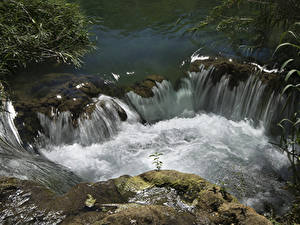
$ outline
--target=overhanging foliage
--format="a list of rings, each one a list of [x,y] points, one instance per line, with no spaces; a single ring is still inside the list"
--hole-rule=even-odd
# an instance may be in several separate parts
[[[11,73],[21,67],[25,67],[31,63],[37,63],[45,61],[53,60],[78,66],[81,64],[80,58],[90,50],[92,46],[89,36],[88,29],[91,23],[80,11],[76,4],[69,3],[64,0],[4,0],[0,2],[0,75]]]

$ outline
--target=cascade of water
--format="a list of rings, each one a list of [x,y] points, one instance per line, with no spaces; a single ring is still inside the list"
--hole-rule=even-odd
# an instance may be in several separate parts
[[[188,112],[193,114],[202,111],[211,112],[222,115],[233,120],[241,120],[247,118],[253,120],[257,125],[261,120],[268,131],[272,125],[278,123],[280,117],[288,116],[279,114],[286,100],[281,95],[268,88],[267,84],[263,83],[256,74],[251,75],[246,81],[242,82],[235,86],[230,86],[230,78],[224,75],[217,84],[213,80],[213,68],[205,69],[202,67],[200,72],[193,72],[189,73],[189,77],[181,80],[181,86],[176,92],[169,81],[164,81],[161,83],[157,83],[157,87],[153,87],[154,96],[151,98],[143,98],[132,92],[128,93],[128,97],[136,109],[145,120],[149,122],[153,122],[165,119],[169,119],[178,116],[187,116]],[[293,111],[293,104],[292,103],[286,113],[289,114]]]
[[[15,126],[13,121],[16,116],[16,113],[12,104],[10,101],[8,101],[4,103],[4,107],[3,112],[0,112],[0,141],[1,141],[3,145],[10,146],[15,149],[18,149],[19,151],[23,151],[22,144],[19,134],[16,127]]]
[[[58,165],[39,155],[33,153],[24,148],[18,132],[14,124],[14,120],[16,113],[12,104],[10,101],[5,103],[4,111],[0,112],[0,176],[7,176],[16,177],[22,179],[28,179],[37,181],[60,193],[66,192],[71,187],[82,180],[80,178],[62,166]]]
[[[104,141],[116,134],[121,123],[121,117],[129,122],[136,122],[140,120],[139,115],[123,102],[118,99],[103,95],[98,98],[94,99],[93,110],[91,113],[86,113],[79,118],[76,122],[77,123],[74,127],[74,121],[71,120],[72,116],[70,112],[66,112],[58,113],[54,119],[51,119],[44,115],[39,113],[38,116],[46,135],[41,134],[41,138],[46,145],[57,145],[78,143],[82,145],[90,145],[94,143],[99,143]]]
[[[135,107],[141,116],[148,122],[157,121],[165,119],[169,119],[182,114],[183,113],[194,111],[193,98],[192,99],[193,94],[191,84],[190,82],[185,82],[186,87],[181,88],[176,92],[173,88],[171,83],[167,81],[163,81],[162,83],[157,83],[157,87],[154,87],[153,90],[154,96],[151,98],[143,98],[133,92],[130,92],[127,94],[131,102]]]
[[[274,203],[275,208],[284,208],[290,200],[288,193],[281,189],[283,185],[279,180],[280,175],[285,176],[289,163],[287,157],[275,150],[264,134],[264,127],[253,128],[248,121],[235,122],[214,114],[201,113],[191,118],[175,118],[158,122],[152,125],[145,125],[138,123],[129,124],[125,122],[121,124],[120,132],[113,138],[103,143],[84,146],[78,144],[59,146],[52,146],[52,149],[41,149],[42,153],[50,159],[69,168],[81,176],[91,181],[105,180],[126,174],[135,175],[153,169],[152,159],[148,155],[157,152],[163,153],[160,159],[163,163],[162,169],[173,169],[185,172],[198,174],[212,182],[225,185],[228,190],[245,203],[254,207],[258,210],[263,210],[264,203]]]

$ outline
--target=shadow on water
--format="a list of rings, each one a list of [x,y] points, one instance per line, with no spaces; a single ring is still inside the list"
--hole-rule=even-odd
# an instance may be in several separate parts
[[[201,54],[208,55],[222,55],[233,58],[238,56],[230,46],[229,40],[221,33],[214,30],[213,27],[208,26],[195,35],[186,31],[202,20],[209,14],[209,10],[219,3],[217,0],[190,0],[186,1],[170,0],[163,1],[131,0],[115,0],[109,1],[101,0],[97,1],[87,0],[77,0],[85,14],[93,18],[101,18],[101,22],[93,26],[91,31],[94,35],[92,37],[96,44],[97,49],[83,58],[84,64],[82,68],[78,70],[71,67],[47,65],[44,64],[29,68],[14,78],[12,84],[13,89],[20,89],[28,83],[39,80],[42,75],[48,73],[73,73],[79,75],[91,75],[99,77],[126,85],[141,80],[146,76],[150,74],[157,74],[162,75],[172,81],[176,80],[182,75],[185,70],[191,55],[201,47]],[[256,56],[259,58],[266,57],[265,51]]]

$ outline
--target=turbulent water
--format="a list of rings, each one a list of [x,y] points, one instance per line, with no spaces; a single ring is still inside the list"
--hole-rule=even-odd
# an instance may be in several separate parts
[[[148,125],[123,123],[117,136],[102,144],[95,144],[85,147],[78,144],[63,146],[57,146],[47,150],[41,150],[48,158],[69,168],[86,179],[96,181],[119,176],[123,174],[129,174],[133,175],[153,169],[152,160],[148,157],[153,152],[162,152],[163,169],[175,169],[180,171],[198,174],[211,181],[223,184],[239,197],[251,205],[257,201],[261,204],[266,200],[272,200],[275,195],[278,201],[284,201],[277,196],[286,197],[281,189],[278,173],[284,175],[285,169],[288,163],[285,157],[270,145],[262,127],[255,129],[247,121],[235,122],[213,114],[200,114],[190,118],[175,118],[159,122],[153,125]]]
[[[0,113],[0,176],[10,176],[22,179],[36,180],[44,184],[48,187],[60,193],[67,191],[70,187],[83,180],[62,166],[54,163],[28,149],[23,148],[18,132],[13,122],[16,113],[10,101],[5,104],[5,111]]]
[[[196,112],[202,111],[211,112],[225,116],[227,118],[237,121],[246,118],[251,119],[256,125],[263,121],[264,126],[268,131],[279,121],[281,117],[287,117],[293,112],[295,106],[291,104],[286,110],[284,114],[280,114],[286,101],[280,94],[275,92],[259,79],[259,73],[249,76],[245,82],[240,82],[236,87],[231,87],[230,82],[230,76],[223,75],[217,86],[213,80],[213,67],[207,70],[200,66],[200,72],[193,72],[189,73],[189,77],[182,80],[179,90],[175,90],[170,82],[166,81],[157,84],[153,91],[155,94],[153,98],[143,98],[132,92],[128,94],[130,101],[135,107],[144,119],[151,122],[163,119],[169,119],[175,116],[187,116],[192,115]]]
[[[268,88],[255,74],[232,88],[228,76],[223,76],[216,85],[210,76],[213,69],[203,70],[198,73],[189,73],[176,90],[168,80],[160,83],[153,89],[154,97],[145,99],[131,92],[122,100],[102,95],[94,99],[94,111],[81,116],[75,125],[70,112],[54,113],[51,119],[42,114],[38,115],[44,131],[37,139],[35,145],[39,147],[36,151],[21,141],[13,120],[16,114],[10,101],[6,103],[6,111],[0,113],[0,176],[10,176],[38,181],[60,193],[67,191],[70,187],[81,181],[95,181],[104,180],[126,174],[135,175],[155,168],[149,155],[156,152],[161,152],[162,169],[171,169],[197,174],[210,181],[223,186],[241,200],[244,204],[252,206],[262,213],[268,204],[272,204],[278,212],[287,208],[292,199],[282,188],[287,177],[289,163],[286,156],[276,150],[270,143],[270,134],[280,117],[280,112],[285,101],[282,96]],[[103,1],[86,0],[79,1],[89,16],[105,18],[101,25],[94,26],[93,30],[101,39],[97,46],[99,50],[92,53],[84,59],[86,63],[82,69],[75,72],[70,68],[50,67],[51,72],[70,72],[96,75],[105,79],[116,80],[122,84],[127,84],[151,74],[161,74],[173,81],[181,76],[190,55],[198,48],[192,60],[208,58],[197,56],[197,53],[237,57],[226,39],[221,33],[215,33],[209,28],[201,30],[196,37],[185,31],[208,15],[208,10],[217,5],[217,0],[189,0],[181,3],[175,0],[159,1],[138,0],[120,1]],[[28,83],[39,82],[45,71],[45,67],[17,76],[11,87],[15,90],[24,90],[21,95],[29,90]],[[246,56],[251,56],[261,60],[266,59],[269,51],[254,53],[241,52]],[[292,104],[281,118],[295,111]],[[120,115],[127,115],[126,122]],[[146,121],[145,125],[139,121]]]
[[[175,91],[170,82],[165,81],[158,85],[153,90],[155,94],[153,98],[144,99],[133,93],[128,93],[128,98],[135,110],[123,101],[103,95],[95,100],[97,107],[89,118],[80,119],[77,128],[72,128],[68,118],[68,114],[62,114],[52,121],[43,116],[39,116],[43,126],[49,130],[46,145],[39,151],[47,158],[68,168],[84,179],[90,181],[104,180],[126,174],[135,175],[155,168],[149,155],[156,152],[162,153],[163,169],[175,169],[180,171],[198,174],[210,181],[224,186],[235,195],[244,203],[252,206],[259,211],[263,211],[266,204],[271,203],[277,209],[284,209],[288,204],[290,198],[286,192],[282,190],[282,178],[287,178],[287,169],[289,165],[287,158],[270,144],[270,140],[266,135],[266,130],[277,117],[277,111],[281,101],[281,96],[267,90],[265,86],[254,75],[231,91],[228,86],[228,81],[225,76],[215,87],[210,81],[211,70],[203,70],[198,73],[190,73],[189,78],[183,79],[180,90]],[[128,116],[128,120],[123,122],[119,119],[116,111],[119,107],[123,108]],[[149,123],[141,125],[138,114]]]
[[[234,88],[229,87],[229,78],[225,75],[215,86],[212,81],[211,76],[212,69],[206,70],[202,69],[199,73],[190,73],[188,77],[183,79],[178,90],[174,89],[170,82],[164,81],[153,88],[154,97],[145,99],[131,92],[127,96],[127,103],[123,100],[102,95],[94,99],[94,111],[81,116],[74,127],[70,112],[54,113],[52,120],[40,113],[39,117],[45,132],[38,137],[39,155],[29,149],[25,150],[13,122],[15,114],[11,103],[7,103],[7,112],[1,112],[1,141],[0,145],[1,163],[0,171],[1,175],[37,180],[61,192],[81,180],[92,181],[104,180],[126,174],[135,175],[155,168],[149,155],[156,152],[162,153],[163,169],[175,169],[180,171],[198,174],[210,181],[224,186],[244,203],[253,207],[259,211],[264,211],[267,204],[271,204],[279,211],[286,208],[291,198],[282,188],[284,184],[281,178],[287,178],[287,170],[289,163],[286,156],[274,149],[266,132],[278,118],[278,110],[284,100],[280,95],[268,90],[266,86],[254,75]],[[121,116],[126,114],[126,120],[122,121]],[[148,123],[141,124],[141,118]]]

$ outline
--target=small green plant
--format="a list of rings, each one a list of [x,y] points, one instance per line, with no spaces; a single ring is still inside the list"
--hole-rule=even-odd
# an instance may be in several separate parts
[[[151,158],[153,158],[153,160],[152,164],[154,164],[156,168],[157,171],[160,171],[163,164],[162,160],[161,162],[160,160],[160,156],[164,155],[162,154],[164,153],[160,153],[156,152],[148,156]]]

